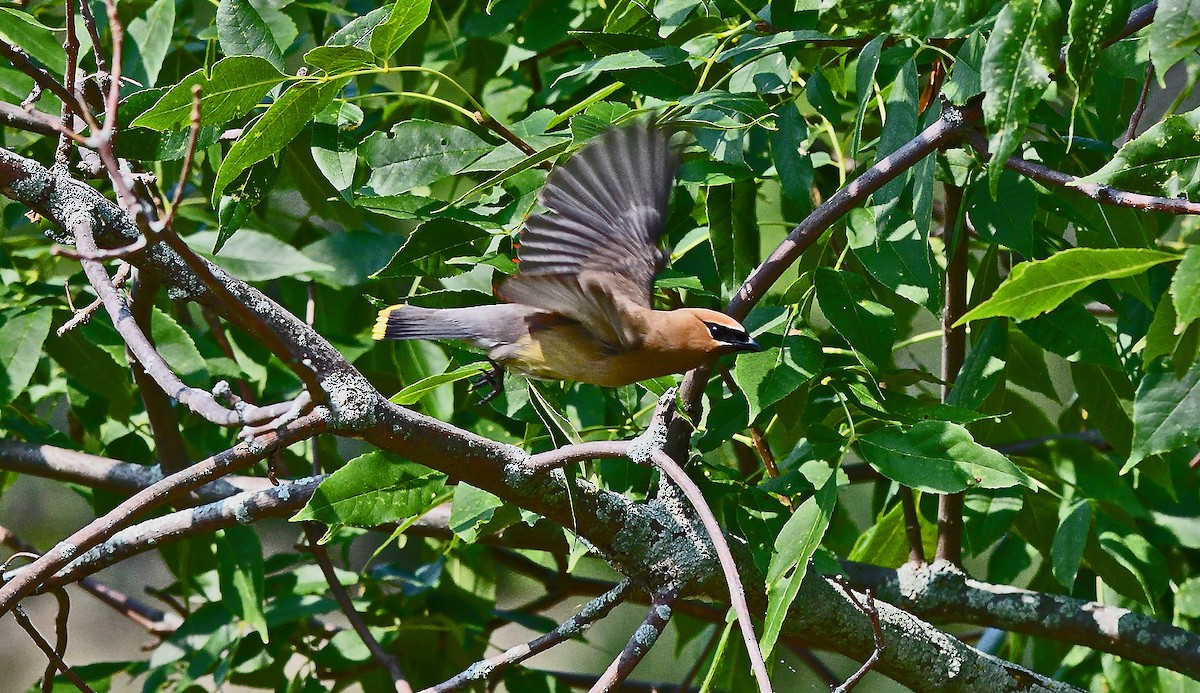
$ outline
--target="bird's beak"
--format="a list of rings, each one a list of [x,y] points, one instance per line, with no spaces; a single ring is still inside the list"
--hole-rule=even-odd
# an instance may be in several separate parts
[[[746,341],[738,346],[738,351],[757,352],[762,352],[765,348],[752,338],[747,338]]]

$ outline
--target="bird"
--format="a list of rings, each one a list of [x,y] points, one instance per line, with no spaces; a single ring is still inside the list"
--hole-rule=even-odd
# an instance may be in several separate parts
[[[518,273],[502,283],[496,292],[504,304],[440,309],[400,304],[380,310],[372,335],[377,340],[443,339],[462,340],[486,351],[498,378],[504,368],[534,379],[576,381],[610,388],[693,369],[720,355],[763,350],[740,322],[721,312],[700,308],[655,309],[652,304],[654,279],[670,256],[659,247],[679,159],[668,131],[643,121],[629,126],[609,128],[551,171],[538,199],[545,212],[528,216],[517,241]]]

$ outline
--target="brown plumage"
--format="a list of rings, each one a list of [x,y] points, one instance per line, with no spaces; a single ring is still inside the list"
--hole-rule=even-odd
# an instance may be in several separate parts
[[[716,311],[690,308],[662,311],[652,308],[653,280],[666,258],[659,246],[678,159],[664,131],[643,124],[608,131],[550,174],[539,200],[550,211],[529,217],[520,237],[520,274],[504,282],[498,292],[505,304],[451,309],[431,309],[400,305],[381,310],[373,335],[375,339],[460,339],[486,350],[492,361],[533,378],[580,381],[605,386],[617,386],[672,373],[685,372],[720,354],[761,349],[736,320]]]

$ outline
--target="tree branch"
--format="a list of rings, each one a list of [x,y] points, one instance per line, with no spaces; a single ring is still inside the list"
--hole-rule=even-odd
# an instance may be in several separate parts
[[[878,598],[916,615],[944,622],[968,623],[1049,638],[1106,652],[1146,665],[1165,667],[1200,680],[1200,635],[1147,616],[1118,607],[1073,598],[972,580],[949,563],[935,563],[918,569],[907,565],[895,570],[845,561],[842,565],[855,589],[872,589]]]
[[[1080,178],[1013,155],[1005,163],[1006,168],[1047,186],[1059,188],[1085,196],[1103,204],[1125,207],[1146,211],[1157,211],[1183,215],[1200,215],[1200,202],[1193,202],[1183,198],[1167,198],[1120,190],[1103,184],[1081,182]],[[987,141],[979,133],[972,131],[965,140],[986,162],[992,158],[987,148]]]
[[[465,688],[474,682],[487,680],[502,670],[583,634],[590,626],[607,616],[615,606],[622,602],[631,589],[631,582],[623,580],[606,593],[588,602],[582,610],[549,632],[527,643],[515,646],[496,656],[475,663],[459,674],[435,686],[425,689],[420,693],[447,693]]]
[[[651,598],[651,605],[646,617],[618,656],[606,670],[591,689],[591,693],[610,693],[618,689],[632,673],[662,634],[672,615],[672,606],[679,596],[674,589],[669,588]]]
[[[947,402],[957,377],[965,361],[967,332],[965,325],[953,327],[966,311],[969,250],[969,235],[965,231],[965,224],[959,225],[963,189],[948,184],[945,188],[946,196],[944,230],[947,258],[941,326],[942,330],[941,373],[942,386],[941,397],[943,403]],[[941,495],[938,505],[938,531],[935,559],[948,561],[955,565],[961,565],[964,493]]]
[[[32,592],[80,553],[96,546],[149,510],[184,495],[189,491],[224,475],[249,466],[274,450],[311,437],[325,428],[327,416],[323,410],[317,410],[277,433],[267,434],[258,439],[243,443],[166,478],[135,494],[112,510],[59,543],[0,587],[0,616],[12,609],[20,599]]]

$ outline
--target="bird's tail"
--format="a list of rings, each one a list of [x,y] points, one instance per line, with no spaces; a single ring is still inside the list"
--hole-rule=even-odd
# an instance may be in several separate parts
[[[372,335],[375,340],[442,339],[464,340],[484,349],[491,349],[499,345],[513,343],[529,335],[528,321],[545,312],[536,308],[515,304],[490,305],[456,308],[426,308],[408,305],[394,305],[380,311]]]
[[[380,311],[371,336],[376,340],[441,339],[459,339],[470,340],[477,337],[479,331],[473,320],[464,320],[464,316],[458,313],[463,309],[433,309],[407,305],[393,305]]]

